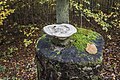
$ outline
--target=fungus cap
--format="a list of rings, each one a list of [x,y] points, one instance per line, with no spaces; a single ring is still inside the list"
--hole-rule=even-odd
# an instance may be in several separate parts
[[[77,30],[73,25],[69,24],[51,24],[53,25],[48,25],[43,28],[43,31],[47,34],[54,37],[62,38],[66,38],[71,36],[72,35],[77,32]]]

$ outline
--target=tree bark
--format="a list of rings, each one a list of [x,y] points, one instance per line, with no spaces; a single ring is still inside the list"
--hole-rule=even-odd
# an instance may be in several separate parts
[[[69,23],[69,0],[57,0],[56,3],[56,13],[57,23]]]

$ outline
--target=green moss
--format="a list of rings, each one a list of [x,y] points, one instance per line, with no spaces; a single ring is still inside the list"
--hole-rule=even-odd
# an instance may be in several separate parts
[[[76,33],[72,36],[71,37],[72,40],[71,44],[75,46],[78,50],[83,51],[84,51],[85,47],[86,49],[87,43],[93,43],[93,40],[96,40],[98,38],[96,37],[100,35],[98,33],[91,30],[89,30],[82,28],[77,28],[77,33]]]
[[[46,36],[46,34],[43,34],[38,40],[44,39]]]
[[[35,45],[35,47],[38,52],[39,49],[37,47],[39,40],[44,39],[46,36],[46,34],[43,34],[37,41]]]

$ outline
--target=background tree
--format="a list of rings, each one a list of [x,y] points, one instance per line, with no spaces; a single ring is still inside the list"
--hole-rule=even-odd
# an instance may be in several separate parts
[[[57,23],[69,23],[69,0],[56,0],[56,13]]]

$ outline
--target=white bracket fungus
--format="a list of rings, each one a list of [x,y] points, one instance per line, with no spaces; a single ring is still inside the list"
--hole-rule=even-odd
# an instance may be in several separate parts
[[[52,25],[48,25],[43,28],[43,31],[48,35],[53,36],[51,37],[56,37],[60,39],[61,38],[67,38],[71,36],[72,35],[77,32],[77,30],[73,25],[69,24],[54,24]]]

